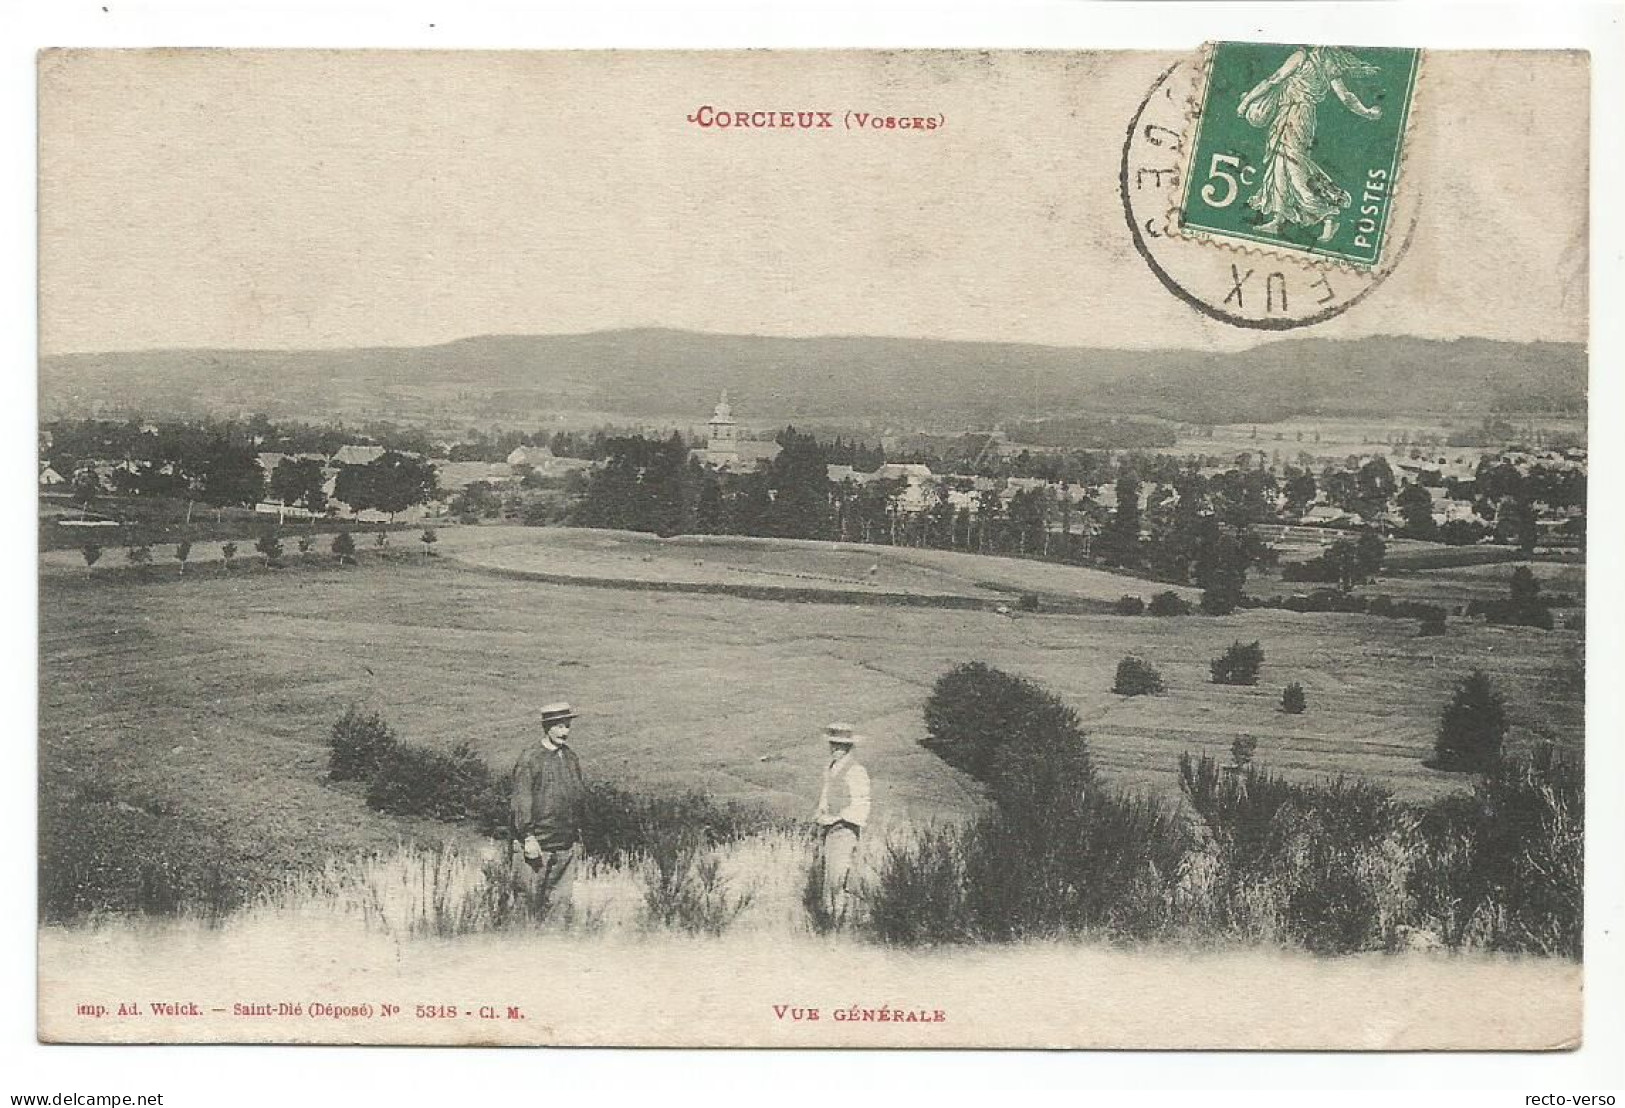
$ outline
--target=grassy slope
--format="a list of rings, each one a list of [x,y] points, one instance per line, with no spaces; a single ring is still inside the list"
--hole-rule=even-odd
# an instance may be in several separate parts
[[[1004,617],[985,612],[808,605],[546,585],[488,577],[443,563],[136,582],[46,578],[41,589],[42,780],[49,791],[100,778],[121,798],[172,806],[274,863],[438,833],[437,828],[370,814],[357,798],[321,785],[327,728],[349,700],[377,702],[409,741],[441,745],[467,736],[499,771],[510,765],[542,701],[566,696],[586,711],[576,738],[589,772],[628,787],[665,792],[694,788],[799,816],[814,802],[822,753],[817,731],[829,719],[850,719],[873,737],[865,755],[877,778],[877,811],[892,820],[956,816],[976,805],[975,788],[917,747],[925,692],[946,666],[975,657],[1034,678],[1065,696],[1084,716],[1099,763],[1116,779],[1174,794],[1176,754],[1190,748],[1224,753],[1236,734],[1257,735],[1259,762],[1293,774],[1360,773],[1417,798],[1460,785],[1420,766],[1453,681],[1474,664],[1492,671],[1521,719],[1545,719],[1560,738],[1578,743],[1578,714],[1547,677],[1578,636],[1455,624],[1444,639],[1417,639],[1410,621],[1268,612],[1173,620],[1103,616]],[[1208,660],[1234,639],[1262,638],[1269,659],[1259,688],[1220,688],[1206,683]],[[1117,658],[1132,650],[1164,669],[1169,694],[1126,701],[1107,693]],[[1281,684],[1303,681],[1311,710],[1299,718],[1274,711]]]
[[[1171,587],[1094,569],[1006,557],[974,556],[942,550],[727,536],[687,536],[665,539],[642,533],[570,528],[454,527],[441,530],[440,552],[472,565],[564,575],[705,583],[846,589],[861,592],[949,595],[998,600],[1026,591],[1075,600],[1112,602],[1128,592],[1148,597]],[[1199,595],[1197,589],[1173,589],[1193,600]]]

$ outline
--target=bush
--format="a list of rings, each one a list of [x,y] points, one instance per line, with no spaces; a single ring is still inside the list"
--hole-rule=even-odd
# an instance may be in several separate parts
[[[258,538],[255,544],[255,549],[265,557],[268,564],[274,567],[280,566],[284,550],[282,542],[275,532],[267,531]]]
[[[38,836],[38,913],[43,922],[67,922],[95,913],[114,912],[217,920],[248,902],[272,876],[261,858],[245,857],[230,850],[215,829],[175,814],[162,804],[133,804],[117,798],[112,791],[92,781],[75,792],[45,786],[40,793]]]
[[[1022,593],[1018,599],[1017,606],[1018,610],[1026,612],[1036,612],[1040,610],[1040,599],[1037,593]]]
[[[768,830],[789,828],[759,807],[731,802],[719,803],[698,792],[656,797],[638,795],[601,782],[588,782],[582,814],[582,836],[587,853],[616,865],[631,859],[665,853],[674,857],[680,840],[694,836],[701,845],[712,847],[725,845]]]
[[[1039,821],[1006,807],[968,827],[963,842],[967,909],[977,937],[994,941],[1101,932],[1113,937],[1152,937],[1169,921],[1167,887],[1187,846],[1180,824],[1168,806],[1155,798],[1098,786],[1067,790]]]
[[[1303,714],[1306,710],[1307,705],[1305,692],[1301,684],[1297,682],[1290,682],[1283,691],[1281,701],[1281,710],[1288,714]]]
[[[1115,602],[1113,607],[1116,614],[1128,616],[1137,616],[1143,614],[1146,608],[1145,602],[1138,596],[1130,595],[1125,595]]]
[[[1366,783],[1336,780],[1317,785],[1293,784],[1254,768],[1225,773],[1212,758],[1180,756],[1181,790],[1204,824],[1212,868],[1196,907],[1223,930],[1242,937],[1296,943],[1316,952],[1337,953],[1386,947],[1403,908],[1403,857],[1394,838],[1404,824],[1402,807],[1384,790]]]
[[[1440,541],[1448,545],[1474,545],[1486,539],[1492,533],[1492,528],[1487,525],[1468,520],[1452,520],[1440,525],[1436,536]]]
[[[369,806],[386,813],[455,822],[471,822],[488,834],[503,835],[508,822],[508,799],[504,790],[466,740],[461,740],[446,752],[402,743],[394,745],[383,754],[367,787],[366,800]]]
[[[1583,933],[1583,789],[1577,776],[1509,758],[1475,785],[1472,796],[1449,795],[1424,809],[1418,822],[1415,858],[1407,886],[1420,915],[1430,920],[1450,947],[1477,946],[1500,951],[1581,957]]]
[[[1235,610],[1241,599],[1240,594],[1231,590],[1209,589],[1203,592],[1200,599],[1201,610],[1207,615],[1224,615],[1229,614]]]
[[[879,864],[875,884],[868,894],[868,929],[882,942],[907,945],[961,942],[973,937],[973,925],[966,900],[964,852],[967,828],[928,825],[905,841],[888,843]],[[813,896],[810,880],[807,900]]]
[[[353,537],[350,532],[341,530],[334,537],[331,544],[331,550],[340,565],[355,564],[356,545]]]
[[[1119,695],[1132,696],[1161,693],[1166,689],[1159,671],[1138,656],[1128,655],[1121,660],[1117,667],[1112,692]]]
[[[1459,682],[1451,701],[1444,709],[1436,742],[1434,759],[1427,764],[1432,768],[1450,771],[1476,772],[1490,768],[1499,760],[1502,743],[1509,726],[1503,699],[1487,675],[1476,669]]]
[[[1170,590],[1156,594],[1149,603],[1148,610],[1150,615],[1161,617],[1190,615],[1193,607],[1179,594]]]
[[[983,782],[992,783],[1016,770],[998,765],[1002,747],[1030,745],[1043,750],[1055,745],[1083,747],[1084,737],[1076,714],[1062,701],[1036,684],[979,662],[959,664],[938,679],[924,707],[927,736],[920,744],[954,767]]]
[[[96,542],[86,542],[81,545],[80,550],[88,571],[101,557],[104,549]]]
[[[721,935],[754,900],[754,892],[749,890],[737,895],[730,893],[728,880],[721,875],[721,859],[714,850],[704,846],[697,835],[689,833],[674,838],[667,849],[657,850],[646,858],[641,868],[645,921],[649,927],[681,930],[694,934]]]
[[[1250,686],[1257,684],[1260,669],[1264,660],[1264,654],[1259,640],[1244,645],[1238,640],[1219,657],[1210,662],[1211,681],[1216,684]]]
[[[1470,616],[1482,616],[1488,623],[1509,626],[1528,626],[1550,631],[1556,626],[1551,610],[1544,597],[1534,596],[1510,599],[1470,601],[1466,608],[1466,614]]]
[[[330,750],[328,775],[330,781],[367,780],[377,772],[383,760],[398,744],[396,736],[377,710],[365,710],[356,704],[351,704],[333,725],[329,741]]]

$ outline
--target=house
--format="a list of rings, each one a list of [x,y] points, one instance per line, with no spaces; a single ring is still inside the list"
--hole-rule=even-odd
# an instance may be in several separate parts
[[[355,444],[347,444],[339,449],[333,456],[331,461],[334,466],[350,465],[366,465],[386,453],[384,447]]]
[[[893,480],[902,479],[912,486],[932,481],[935,477],[927,465],[915,463],[885,463],[876,470],[871,479],[880,480]]]
[[[65,479],[53,468],[47,465],[41,471],[39,475],[39,486],[44,487],[50,487],[62,485],[66,483]]]
[[[1311,507],[1299,519],[1300,524],[1308,526],[1324,526],[1351,525],[1358,522],[1345,511],[1329,504],[1319,504]]]

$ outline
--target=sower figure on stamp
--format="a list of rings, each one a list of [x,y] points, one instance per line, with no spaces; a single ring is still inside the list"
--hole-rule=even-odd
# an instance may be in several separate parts
[[[849,724],[833,723],[824,729],[831,756],[823,775],[823,783],[815,818],[821,829],[821,850],[825,904],[835,920],[845,919],[851,898],[850,879],[854,854],[870,811],[870,781],[867,772],[855,757],[854,748],[863,740]]]
[[[1368,121],[1381,118],[1381,106],[1366,106],[1344,83],[1344,77],[1375,74],[1379,70],[1344,49],[1327,46],[1315,46],[1296,50],[1277,71],[1250,90],[1240,101],[1236,111],[1255,127],[1268,127],[1267,149],[1258,188],[1246,203],[1268,218],[1257,229],[1266,233],[1279,233],[1283,221],[1302,226],[1321,223],[1320,242],[1330,241],[1337,229],[1337,217],[1351,204],[1351,193],[1335,182],[1310,155],[1315,139],[1317,107],[1330,91],[1353,114]]]
[[[568,903],[571,895],[585,799],[585,786],[577,755],[567,744],[575,714],[567,701],[546,704],[541,710],[542,736],[521,753],[513,773],[510,802],[511,826],[516,866],[533,893],[545,902]]]

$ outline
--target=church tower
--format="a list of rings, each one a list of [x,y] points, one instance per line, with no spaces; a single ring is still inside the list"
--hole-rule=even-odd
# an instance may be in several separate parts
[[[737,424],[732,415],[725,389],[707,425],[709,434],[707,448],[707,461],[719,467],[738,464],[739,460],[737,444]]]

